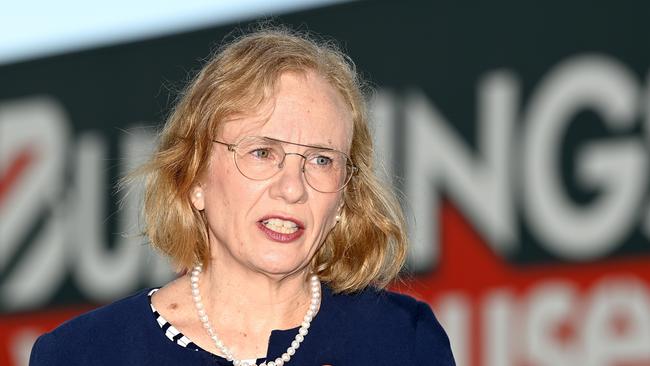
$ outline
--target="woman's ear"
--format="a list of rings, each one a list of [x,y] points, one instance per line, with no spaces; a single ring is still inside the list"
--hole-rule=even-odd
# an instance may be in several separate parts
[[[344,204],[343,200],[336,211],[335,220],[335,225],[341,221],[341,216]]]
[[[344,207],[345,205],[345,203],[342,199],[341,202],[339,206],[338,207],[337,211],[337,215],[341,215]]]
[[[190,198],[191,202],[195,209],[199,211],[201,211],[205,209],[204,193],[203,189],[200,184],[196,184],[192,189],[190,192]]]

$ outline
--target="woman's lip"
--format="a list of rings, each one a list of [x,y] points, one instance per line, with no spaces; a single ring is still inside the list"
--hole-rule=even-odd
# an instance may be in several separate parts
[[[264,233],[267,238],[273,241],[284,243],[286,243],[294,241],[301,237],[304,232],[304,229],[300,227],[293,233],[282,233],[274,231],[264,225],[263,221],[267,219],[261,219],[257,224],[258,228]],[[277,217],[276,215],[271,217]]]
[[[304,229],[304,225],[301,221],[296,219],[292,217],[279,214],[272,214],[262,217],[257,223],[261,223],[267,220],[275,218],[287,221],[290,221],[295,223],[299,230]]]

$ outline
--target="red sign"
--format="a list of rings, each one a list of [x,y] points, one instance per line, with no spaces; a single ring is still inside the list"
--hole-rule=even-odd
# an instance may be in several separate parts
[[[442,251],[439,269],[427,276],[412,279],[397,287],[431,304],[450,337],[458,365],[507,366],[542,366],[579,365],[632,366],[650,365],[650,258],[646,255],[604,260],[592,263],[538,264],[523,266],[509,264],[490,250],[458,211],[447,202],[442,211]]]

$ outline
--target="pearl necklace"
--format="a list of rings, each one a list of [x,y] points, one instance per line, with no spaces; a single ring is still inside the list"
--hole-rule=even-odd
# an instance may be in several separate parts
[[[321,293],[320,282],[317,275],[312,275],[310,279],[311,297],[310,305],[297,334],[291,344],[284,353],[273,361],[266,362],[258,365],[253,362],[252,364],[235,358],[232,353],[224,344],[213,329],[206,312],[199,289],[199,276],[202,271],[202,265],[198,265],[192,270],[190,278],[192,295],[195,306],[200,320],[204,328],[219,350],[224,355],[227,360],[232,362],[234,366],[282,366],[290,361],[306,335],[311,322],[319,307],[321,298]]]

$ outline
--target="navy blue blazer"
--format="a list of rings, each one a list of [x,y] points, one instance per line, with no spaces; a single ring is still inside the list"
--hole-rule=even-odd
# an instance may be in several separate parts
[[[334,294],[327,286],[323,286],[322,301],[319,312],[313,320],[307,337],[286,366],[381,366],[412,365],[451,366],[455,364],[447,335],[436,319],[429,306],[410,297],[388,291],[371,289],[352,294]],[[227,360],[201,349],[194,350],[180,346],[168,338],[158,324],[151,308],[147,289],[129,297],[87,313],[66,322],[54,330],[39,337],[32,350],[30,361],[31,366],[50,365],[233,365]],[[272,331],[268,349],[269,360],[273,360],[284,353],[298,331],[294,329]],[[260,359],[258,364],[266,360]]]

